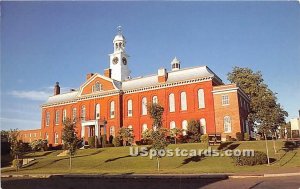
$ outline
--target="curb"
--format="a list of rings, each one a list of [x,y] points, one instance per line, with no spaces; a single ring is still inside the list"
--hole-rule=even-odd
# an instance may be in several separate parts
[[[290,173],[268,174],[263,174],[241,175],[236,175],[228,173],[229,174],[173,174],[134,174],[114,175],[92,174],[39,174],[29,174],[11,175],[1,174],[1,178],[93,178],[114,179],[152,179],[150,178],[157,179],[175,179],[179,178],[200,179],[228,179],[226,178],[232,179],[253,178],[264,178],[279,177],[283,177],[300,176],[300,172],[298,173]]]

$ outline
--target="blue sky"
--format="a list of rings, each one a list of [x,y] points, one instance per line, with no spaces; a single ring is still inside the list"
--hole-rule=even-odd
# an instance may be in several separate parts
[[[256,71],[262,71],[265,81],[273,91],[278,93],[279,101],[289,113],[289,118],[296,117],[300,108],[300,4],[295,2],[148,2],[1,2],[1,19],[1,129],[17,128],[21,129],[40,128],[40,122],[41,114],[40,105],[46,100],[48,95],[52,95],[54,82],[59,81],[64,91],[78,87],[84,82],[86,73],[91,72],[103,73],[103,70],[109,66],[108,54],[113,50],[112,41],[118,25],[123,26],[123,32],[127,40],[127,51],[130,56],[129,65],[133,76],[138,76],[156,73],[158,68],[163,67],[170,69],[170,63],[175,55],[180,59],[183,67],[207,65],[227,83],[226,76],[233,66],[248,67]]]

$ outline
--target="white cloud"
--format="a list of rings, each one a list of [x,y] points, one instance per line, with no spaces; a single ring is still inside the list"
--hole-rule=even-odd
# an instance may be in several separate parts
[[[26,91],[20,91],[14,90],[10,92],[11,95],[17,98],[32,100],[39,101],[43,101],[47,100],[48,97],[52,95],[52,93],[47,91],[38,91],[34,90]]]

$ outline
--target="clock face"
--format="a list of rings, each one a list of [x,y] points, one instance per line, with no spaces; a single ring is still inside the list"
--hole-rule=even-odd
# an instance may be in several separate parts
[[[123,64],[126,65],[127,64],[127,60],[124,56],[122,59]]]
[[[117,64],[119,60],[118,57],[114,57],[113,60],[113,64]]]

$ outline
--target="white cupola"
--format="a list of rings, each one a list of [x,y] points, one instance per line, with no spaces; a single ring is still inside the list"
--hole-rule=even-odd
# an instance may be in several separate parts
[[[180,62],[176,57],[172,60],[171,65],[172,71],[175,71],[180,69]]]
[[[117,29],[118,29],[118,33],[117,34],[114,38],[113,42],[114,48],[114,52],[111,54],[109,54],[110,58],[110,64],[111,74],[111,78],[116,80],[119,81],[123,81],[129,78],[130,76],[130,71],[128,67],[128,58],[129,56],[125,53],[125,49],[126,41],[124,35],[123,37],[121,26],[118,26]]]

